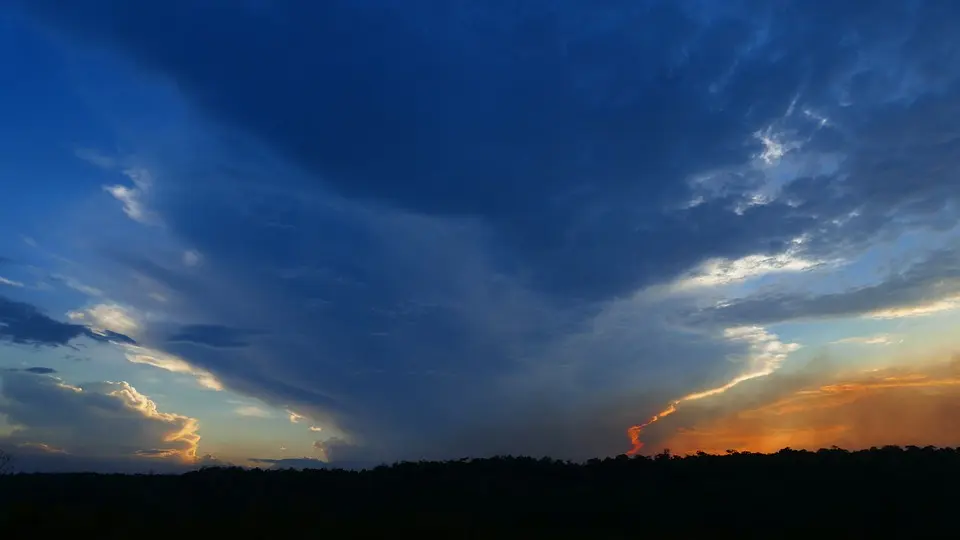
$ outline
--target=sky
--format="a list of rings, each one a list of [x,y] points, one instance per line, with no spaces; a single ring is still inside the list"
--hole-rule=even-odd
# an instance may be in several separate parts
[[[576,460],[622,454],[800,448],[960,444],[960,360],[956,330],[960,318],[960,40],[954,37],[960,3],[933,1],[585,1],[427,0],[229,1],[8,0],[0,10],[0,370],[0,444],[23,470],[180,471],[207,465],[357,467],[391,461],[524,454]]]

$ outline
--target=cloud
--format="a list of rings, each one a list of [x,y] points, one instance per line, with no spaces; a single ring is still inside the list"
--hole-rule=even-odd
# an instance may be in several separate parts
[[[242,406],[235,409],[236,414],[247,417],[263,418],[267,418],[272,417],[270,413],[264,409],[256,406],[249,405],[247,406]]]
[[[25,285],[21,282],[8,279],[0,276],[0,285],[4,285],[21,288]]]
[[[913,149],[950,159],[949,149],[933,145],[936,122],[900,125],[914,113],[932,121],[929,111],[942,104],[919,83],[909,88],[889,83],[889,73],[899,68],[932,87],[957,78],[956,71],[918,72],[910,67],[933,53],[919,45],[932,38],[920,29],[944,16],[927,8],[908,13],[891,5],[873,12],[891,33],[881,43],[844,40],[855,11],[839,13],[827,25],[813,8],[799,4],[789,13],[730,9],[688,10],[678,5],[639,6],[625,1],[597,10],[567,4],[549,12],[532,7],[518,11],[472,1],[439,11],[382,6],[368,11],[343,1],[310,7],[284,1],[269,10],[275,18],[241,6],[224,6],[200,14],[218,22],[215,37],[180,22],[177,6],[157,2],[134,12],[111,9],[115,0],[99,0],[103,20],[40,1],[26,7],[71,34],[115,46],[145,68],[165,72],[208,117],[258,135],[270,149],[311,173],[287,179],[294,188],[320,183],[349,198],[371,200],[422,214],[481,216],[508,253],[529,268],[530,283],[555,292],[592,296],[622,293],[715,256],[736,261],[807,233],[814,235],[807,252],[837,251],[827,240],[861,241],[897,224],[885,217],[906,195],[929,204],[952,179],[935,168],[923,183],[884,182],[880,193],[865,205],[857,198],[894,147],[885,134],[899,132]],[[687,180],[731,170],[725,190],[674,216],[662,213],[695,195]],[[254,70],[231,60],[238,53],[274,60]],[[822,232],[820,224],[857,210],[859,218]],[[659,253],[656,266],[625,255],[638,252]],[[938,219],[920,202],[909,208],[928,221]],[[192,55],[176,55],[168,41],[173,34]],[[837,93],[852,93],[856,107],[838,107]],[[850,192],[820,187],[844,177]],[[371,67],[361,75],[348,66],[366,62]],[[423,65],[424,72],[394,68],[403,65]],[[869,145],[847,144],[854,134]],[[385,28],[377,22],[385,17],[393,22]],[[775,48],[781,61],[769,60]]]
[[[102,296],[103,292],[102,290],[83,283],[69,276],[65,276],[56,274],[50,276],[50,278],[56,281],[61,282],[68,287],[89,296]]]
[[[791,247],[782,253],[774,255],[764,255],[758,254],[745,256],[735,260],[720,258],[707,259],[692,271],[672,284],[673,289],[681,291],[702,287],[712,287],[728,285],[768,275],[775,274],[801,272],[824,267],[828,262],[808,260],[795,254],[795,247],[802,244],[802,239],[795,239],[792,243]]]
[[[880,319],[894,319],[914,317],[920,317],[960,308],[960,294],[942,299],[919,303],[913,305],[899,306],[892,308],[881,309],[868,312],[864,315],[869,318]]]
[[[856,316],[882,319],[922,316],[957,308],[960,297],[960,253],[952,247],[930,253],[901,272],[888,275],[879,283],[821,295],[811,295],[800,293],[765,293],[727,301],[718,306],[707,308],[696,314],[695,319],[726,324],[767,324],[791,320]]]
[[[877,335],[863,336],[855,336],[841,339],[832,343],[841,344],[872,345],[889,345],[897,343],[901,343],[903,339],[897,340],[897,337],[887,334],[875,334]]]
[[[201,254],[195,250],[188,250],[183,253],[183,264],[189,267],[197,266],[201,262],[202,258]]]
[[[43,453],[52,454],[68,454],[65,450],[43,443],[31,443],[22,443],[18,445],[18,448],[23,448],[35,450],[39,451]]]
[[[104,186],[104,190],[123,204],[123,210],[125,214],[133,220],[143,222],[147,221],[147,215],[144,207],[140,200],[141,196],[141,192],[136,188],[131,188],[121,185],[112,185],[110,186]]]
[[[132,342],[133,340],[127,336],[110,331],[96,332],[89,329],[85,326],[57,321],[45,315],[37,308],[30,304],[19,302],[0,296],[0,340],[6,340],[20,344],[59,346],[67,345],[73,339],[83,336],[99,341],[113,341]]]
[[[194,324],[182,326],[174,333],[167,338],[169,342],[185,342],[217,348],[225,348],[244,347],[249,345],[249,339],[260,334],[260,332],[217,325]]]
[[[55,369],[46,367],[30,367],[23,370],[24,371],[35,374],[53,374],[57,372]]]
[[[105,170],[111,170],[115,168],[117,164],[117,160],[101,153],[96,150],[88,148],[79,148],[74,152],[77,157],[95,166]]]
[[[136,335],[140,329],[140,324],[129,309],[115,304],[98,304],[86,309],[67,312],[68,319],[88,325],[95,331],[109,331],[123,334]]]
[[[74,386],[52,376],[29,373],[5,372],[1,374],[3,398],[0,402],[0,411],[14,430],[0,441],[4,446],[30,445],[55,447],[70,455],[104,458],[129,458],[149,455],[182,463],[188,463],[196,459],[196,451],[199,440],[197,420],[185,416],[159,411],[155,403],[126,382],[92,382]]]
[[[160,223],[158,216],[148,208],[144,202],[145,194],[151,190],[153,182],[152,177],[149,172],[144,169],[132,168],[123,171],[124,175],[134,183],[133,187],[117,184],[102,187],[106,192],[122,203],[124,213],[133,220],[148,225],[156,225]]]
[[[159,350],[128,343],[122,344],[126,359],[132,363],[148,365],[175,373],[189,374],[195,377],[199,385],[210,390],[223,390],[223,384],[212,374],[208,371],[197,367],[178,357]]]

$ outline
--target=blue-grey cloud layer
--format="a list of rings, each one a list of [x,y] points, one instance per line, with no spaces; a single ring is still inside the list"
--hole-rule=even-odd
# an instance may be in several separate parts
[[[628,386],[636,403],[723,375],[729,343],[675,331],[684,307],[627,302],[643,286],[665,282],[708,258],[779,252],[801,237],[798,254],[812,259],[848,255],[909,228],[948,228],[955,224],[960,160],[960,61],[949,30],[960,18],[960,6],[944,2],[605,2],[368,2],[356,1],[247,3],[93,0],[66,4],[37,0],[23,6],[73,39],[108,46],[147,71],[174,81],[191,106],[226,135],[206,149],[181,149],[172,161],[160,159],[152,204],[179,240],[205,255],[202,268],[181,268],[127,246],[113,246],[110,261],[162,288],[172,315],[193,329],[154,344],[196,362],[234,388],[334,420],[395,456],[410,448],[481,452],[502,448],[594,451],[620,436]],[[780,170],[759,167],[766,137],[791,151]],[[753,311],[713,323],[752,323],[783,319]],[[260,333],[239,338],[218,328],[256,328]],[[755,193],[783,184],[760,204]]]
[[[136,343],[130,337],[108,330],[95,332],[83,325],[61,322],[49,317],[33,305],[0,296],[0,341],[5,340],[13,343],[42,346],[62,346],[79,337],[84,337],[103,342],[110,341],[128,343]]]
[[[952,247],[937,251],[906,268],[887,276],[879,283],[827,294],[811,295],[796,293],[774,293],[758,294],[726,302],[721,306],[700,310],[691,316],[695,320],[729,325],[748,324],[770,324],[793,320],[837,318],[887,310],[905,309],[960,298],[960,251]]]

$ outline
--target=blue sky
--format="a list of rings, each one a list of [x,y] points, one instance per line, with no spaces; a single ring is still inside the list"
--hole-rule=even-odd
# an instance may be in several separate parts
[[[578,459],[630,450],[628,430],[675,403],[678,413],[641,432],[644,449],[829,444],[868,446],[884,442],[863,400],[907,400],[924,420],[922,432],[897,432],[894,444],[948,443],[951,418],[928,413],[952,406],[955,313],[960,304],[958,204],[960,48],[950,32],[960,9],[944,2],[613,2],[347,1],[218,2],[85,0],[71,3],[9,2],[0,12],[0,63],[8,81],[0,95],[0,441],[26,469],[177,470],[211,463],[350,465],[396,460],[519,453]],[[787,419],[762,407],[819,394],[840,424],[812,415]],[[834,398],[840,388],[868,389],[842,401]]]

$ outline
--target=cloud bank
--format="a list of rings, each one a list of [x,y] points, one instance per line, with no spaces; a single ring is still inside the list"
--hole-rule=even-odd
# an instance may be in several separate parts
[[[155,403],[126,382],[94,382],[76,386],[66,384],[56,377],[34,370],[29,372],[6,372],[2,373],[2,394],[0,412],[13,431],[0,438],[0,443],[30,463],[30,456],[37,454],[54,454],[96,461],[120,457],[127,461],[152,459],[186,465],[197,459],[196,450],[199,439],[197,420],[185,416],[159,411]],[[143,460],[142,467],[151,465]]]

